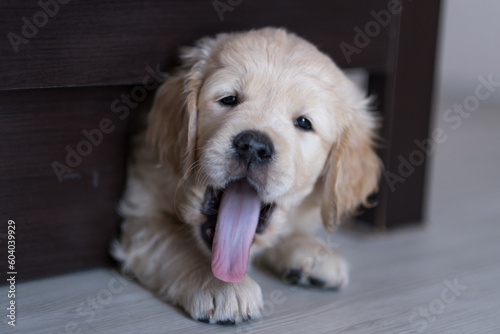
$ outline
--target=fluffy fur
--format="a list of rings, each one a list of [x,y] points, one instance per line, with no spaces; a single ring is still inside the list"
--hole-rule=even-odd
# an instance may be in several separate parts
[[[215,278],[210,267],[211,250],[203,241],[201,225],[208,219],[202,212],[208,186],[222,190],[230,180],[246,175],[263,203],[273,203],[275,208],[263,233],[256,233],[251,250],[279,275],[290,278],[294,283],[311,284],[328,288],[345,286],[348,281],[347,267],[342,258],[308,233],[321,221],[328,230],[338,224],[343,214],[351,212],[376,189],[381,164],[373,150],[375,118],[367,109],[368,102],[332,61],[308,42],[282,29],[267,28],[243,33],[223,34],[201,40],[193,47],[181,51],[182,66],[158,89],[148,120],[147,132],[136,139],[126,190],[121,207],[124,218],[121,239],[114,245],[113,254],[141,283],[158,294],[160,298],[183,307],[194,319],[214,323],[231,323],[258,318],[263,304],[260,286],[248,276],[236,283],[227,283]],[[231,142],[235,135],[247,129],[257,130],[266,134],[272,140],[277,155],[266,168],[243,170],[231,153]],[[294,126],[294,120],[302,115],[312,122],[313,131],[305,131]],[[239,103],[231,107],[222,105],[218,100],[229,95],[238,96]]]

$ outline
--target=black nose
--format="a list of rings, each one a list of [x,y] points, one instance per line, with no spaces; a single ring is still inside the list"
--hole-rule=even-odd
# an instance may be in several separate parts
[[[256,163],[261,164],[268,163],[272,160],[275,153],[273,144],[270,138],[262,132],[250,130],[246,130],[235,136],[233,140],[233,145],[236,151],[238,158],[244,162],[248,166],[252,163]]]

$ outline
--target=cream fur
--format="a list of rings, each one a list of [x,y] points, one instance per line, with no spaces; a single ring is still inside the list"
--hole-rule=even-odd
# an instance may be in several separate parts
[[[367,101],[331,60],[306,41],[282,29],[266,28],[243,33],[223,34],[200,40],[194,47],[183,49],[181,57],[182,65],[158,90],[149,116],[146,134],[136,138],[126,189],[120,208],[124,219],[120,241],[114,244],[113,255],[145,286],[157,293],[159,297],[182,307],[195,319],[217,323],[232,323],[259,317],[262,304],[261,288],[248,275],[239,283],[226,283],[214,278],[210,266],[211,252],[202,240],[200,227],[206,219],[201,210],[207,186],[223,189],[238,168],[229,149],[232,138],[241,131],[250,129],[262,131],[270,137],[276,149],[276,157],[266,169],[251,174],[252,184],[256,189],[262,202],[277,204],[270,223],[262,234],[256,234],[252,254],[261,251],[263,261],[280,276],[292,269],[301,271],[300,284],[324,282],[324,287],[343,287],[348,281],[347,265],[334,251],[319,252],[328,248],[304,231],[313,228],[320,220],[328,229],[337,224],[343,214],[353,211],[377,186],[380,163],[373,150],[375,119],[367,110]],[[294,126],[293,122],[300,115],[312,121],[314,132],[305,132]],[[240,103],[233,107],[222,106],[217,100],[228,95],[237,95]]]

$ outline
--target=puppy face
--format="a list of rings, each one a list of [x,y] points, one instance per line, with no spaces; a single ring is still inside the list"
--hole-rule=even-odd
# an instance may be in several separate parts
[[[286,215],[314,191],[321,191],[323,220],[326,226],[336,223],[341,214],[356,207],[376,186],[379,163],[372,149],[373,118],[366,110],[366,103],[332,61],[307,42],[283,30],[269,28],[240,34],[220,35],[214,39],[206,39],[184,53],[184,70],[173,77],[160,89],[150,116],[149,136],[167,159],[175,165],[184,193],[179,204],[185,222],[194,225],[196,238],[207,245],[203,248],[208,252],[212,249],[212,268],[216,276],[227,281],[237,281],[244,276],[251,245],[270,245],[286,226]]]
[[[339,131],[340,122],[331,111],[336,106],[332,105],[331,94],[314,71],[309,70],[307,64],[284,62],[285,54],[270,53],[266,50],[255,50],[254,54],[246,55],[253,59],[252,63],[238,62],[238,56],[246,49],[244,45],[231,45],[222,47],[218,59],[214,59],[216,69],[207,76],[200,91],[198,106],[198,139],[197,143],[201,172],[207,183],[217,188],[224,188],[228,182],[245,177],[258,192],[262,202],[269,203],[282,200],[290,196],[310,192],[316,179],[324,167],[330,149]],[[228,52],[231,46],[241,52]]]

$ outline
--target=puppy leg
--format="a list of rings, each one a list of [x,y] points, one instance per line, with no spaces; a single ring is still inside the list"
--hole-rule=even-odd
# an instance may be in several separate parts
[[[285,281],[292,284],[309,285],[326,288],[340,288],[346,286],[348,282],[348,265],[342,258],[325,244],[322,240],[318,239],[303,231],[297,230],[286,236],[275,246],[264,251],[261,258],[265,265],[271,269]]]
[[[127,220],[123,226],[122,242],[114,244],[113,255],[123,263],[124,270],[132,273],[144,285],[158,294],[160,298],[182,307],[193,319],[209,323],[232,324],[246,320],[259,318],[263,304],[260,286],[248,276],[236,283],[229,283],[221,281],[214,277],[211,271],[210,260],[206,255],[202,253],[195,241],[190,226],[178,224],[167,221],[157,221],[134,218]]]

